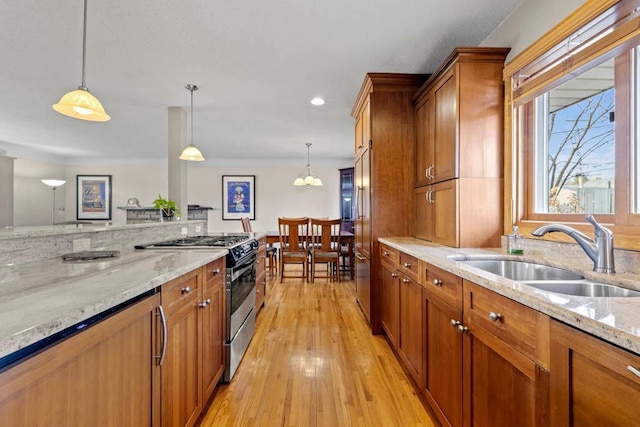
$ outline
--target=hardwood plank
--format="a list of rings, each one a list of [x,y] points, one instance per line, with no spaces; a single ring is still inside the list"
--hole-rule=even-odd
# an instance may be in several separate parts
[[[318,280],[313,284],[297,279],[286,279],[281,284],[269,277],[267,301],[257,320],[256,333],[232,382],[220,385],[202,421],[200,426],[369,426],[374,425],[397,426],[429,426],[438,425],[430,417],[415,389],[384,338],[372,335],[362,313],[356,303],[354,281],[330,283],[326,280]]]

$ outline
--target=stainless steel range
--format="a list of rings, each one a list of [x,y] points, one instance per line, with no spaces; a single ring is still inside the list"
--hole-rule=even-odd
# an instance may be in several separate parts
[[[134,246],[138,249],[200,249],[223,248],[229,251],[225,258],[226,264],[225,285],[226,289],[225,302],[226,327],[225,346],[226,350],[224,382],[230,382],[253,336],[255,328],[256,264],[256,258],[258,242],[247,235],[234,235],[206,236],[191,236],[151,244]]]

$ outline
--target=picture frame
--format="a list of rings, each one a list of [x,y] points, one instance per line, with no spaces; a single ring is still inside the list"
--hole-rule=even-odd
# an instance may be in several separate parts
[[[247,217],[251,220],[255,220],[255,202],[256,198],[255,179],[255,175],[222,175],[222,220],[239,220],[240,218]]]
[[[76,209],[77,213],[76,218],[79,220],[111,220],[112,204],[112,175],[77,175],[77,198]]]

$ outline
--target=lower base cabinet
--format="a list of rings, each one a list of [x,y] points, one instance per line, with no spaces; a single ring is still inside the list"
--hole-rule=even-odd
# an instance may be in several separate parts
[[[551,321],[551,426],[638,426],[640,422],[640,356],[628,352],[559,322]]]
[[[399,308],[400,321],[399,325],[400,329],[399,344],[398,349],[405,366],[419,387],[423,389],[424,383],[423,327],[423,287],[400,272],[400,310]]]
[[[154,295],[139,302],[15,366],[0,373],[0,425],[8,426],[160,426],[160,368],[155,357],[160,354],[160,344],[152,339],[160,328],[156,312],[160,303],[159,295]]]

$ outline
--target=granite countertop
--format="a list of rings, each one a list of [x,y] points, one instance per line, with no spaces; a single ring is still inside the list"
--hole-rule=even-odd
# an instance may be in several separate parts
[[[461,277],[541,312],[549,316],[640,355],[640,298],[636,297],[619,298],[597,297],[580,297],[548,292],[490,273],[454,260],[451,255],[474,255],[483,254],[504,257],[511,257],[518,260],[539,262],[578,271],[586,278],[597,282],[615,284],[631,289],[640,290],[637,274],[626,273],[606,275],[580,269],[576,269],[574,265],[562,264],[562,259],[552,263],[529,256],[509,256],[499,249],[474,249],[442,247],[419,239],[398,237],[400,238],[379,238],[381,242],[433,265],[453,273]]]
[[[229,252],[225,249],[163,251],[145,250],[123,252],[117,257],[103,260],[63,262],[59,257],[30,263],[0,266],[0,358],[41,340],[131,299],[212,261],[223,257]]]

